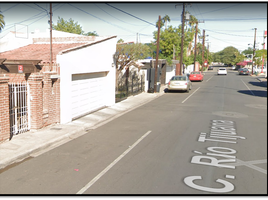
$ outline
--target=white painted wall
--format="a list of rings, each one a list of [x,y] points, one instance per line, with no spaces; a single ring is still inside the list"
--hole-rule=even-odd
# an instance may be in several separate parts
[[[64,53],[61,55],[57,55],[57,62],[60,66],[60,123],[62,124],[67,123],[72,121],[71,113],[69,108],[71,108],[71,90],[70,92],[72,78],[72,74],[78,74],[100,72],[107,72],[107,75],[105,79],[105,91],[107,91],[103,93],[103,97],[106,106],[110,106],[115,104],[115,68],[113,64],[113,55],[116,50],[116,38],[111,38],[111,39],[98,43],[92,45],[81,49],[79,49]]]
[[[167,65],[166,68],[166,85],[172,77],[175,76],[176,66],[177,65],[170,65],[172,66]]]

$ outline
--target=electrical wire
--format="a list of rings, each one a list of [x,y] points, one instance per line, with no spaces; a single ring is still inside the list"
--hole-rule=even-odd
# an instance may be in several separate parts
[[[149,22],[140,18],[133,15],[122,10],[111,5],[107,3],[104,3],[107,5],[111,7],[124,13],[133,17],[142,21],[151,25],[155,26],[155,24]]]
[[[85,11],[84,10],[77,7],[69,3],[68,2],[69,5],[87,14],[104,22],[119,28],[125,30],[123,31],[127,31],[129,32],[136,33],[132,31],[125,28],[119,26],[115,24],[111,23],[96,16]]]
[[[210,13],[215,12],[226,9],[236,6],[243,4],[244,3],[238,3],[238,4],[226,7],[215,10],[204,13],[200,13],[200,15],[205,14],[206,14]],[[199,15],[198,13],[197,15]]]
[[[144,25],[140,25],[132,24],[128,22],[126,22],[112,15],[100,7],[95,3],[93,4],[96,6],[101,10],[112,17],[120,21],[129,25],[138,26],[146,26]]]
[[[21,3],[18,3],[14,5],[7,9],[1,12],[4,13],[9,10],[13,8],[14,7],[15,7]]]
[[[213,32],[215,33],[227,35],[241,37],[253,37],[251,36],[242,35],[238,35],[227,33],[223,33],[211,30],[207,29],[204,30],[208,31]],[[264,37],[262,36],[255,36],[258,37]]]
[[[208,36],[210,37],[225,43],[228,43],[233,45],[238,46],[244,47],[244,45],[231,43],[226,41],[227,40],[222,40],[214,37],[212,36]]]

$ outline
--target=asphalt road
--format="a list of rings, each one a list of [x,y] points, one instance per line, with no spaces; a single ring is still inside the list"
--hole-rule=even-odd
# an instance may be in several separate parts
[[[146,194],[152,195],[163,194],[190,194],[194,195],[227,194],[267,194],[267,88],[254,78],[249,76],[238,76],[237,72],[229,71],[227,76],[215,74],[217,69],[215,66],[213,71],[205,72],[204,82],[193,82],[191,93],[177,92],[170,92],[96,129],[90,131],[86,134],[52,150],[38,156],[30,158],[0,174],[0,194]]]

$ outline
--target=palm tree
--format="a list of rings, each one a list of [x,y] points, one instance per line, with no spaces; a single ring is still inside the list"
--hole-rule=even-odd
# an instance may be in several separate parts
[[[2,31],[5,25],[4,18],[4,17],[1,13],[0,16],[0,33]],[[1,12],[1,11],[0,10],[0,12]]]
[[[189,24],[191,28],[191,32],[194,36],[195,30],[195,29],[194,25],[198,23],[198,21],[196,17],[192,15],[190,17]],[[191,50],[192,48],[192,44],[194,40],[194,38],[193,36],[191,42],[189,42],[189,44],[188,49]]]
[[[167,27],[167,21],[170,22],[170,17],[167,15],[166,15],[162,18],[161,19],[160,24],[160,28],[162,28],[165,22],[165,30]],[[156,27],[158,27],[158,23],[159,19],[156,23]]]
[[[167,15],[165,15],[162,19],[165,23],[165,30],[167,27],[167,22],[170,22],[170,17]]]

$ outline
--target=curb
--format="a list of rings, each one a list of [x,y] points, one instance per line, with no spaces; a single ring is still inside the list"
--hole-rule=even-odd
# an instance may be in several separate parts
[[[59,146],[64,144],[87,133],[91,130],[99,127],[125,114],[161,96],[165,93],[164,92],[160,92],[158,93],[154,93],[155,95],[154,96],[147,99],[141,101],[132,107],[126,109],[118,113],[114,114],[112,114],[106,118],[97,122],[93,124],[85,123],[82,125],[77,125],[75,129],[67,133],[54,138],[47,141],[34,147],[20,152],[11,157],[5,158],[7,159],[0,160],[0,169],[2,169],[12,164],[14,164],[22,161],[30,157],[36,157]],[[51,128],[55,127],[59,124],[55,124],[50,127]],[[136,96],[132,96],[129,100],[130,100]],[[124,100],[124,101],[128,100],[128,99]]]

